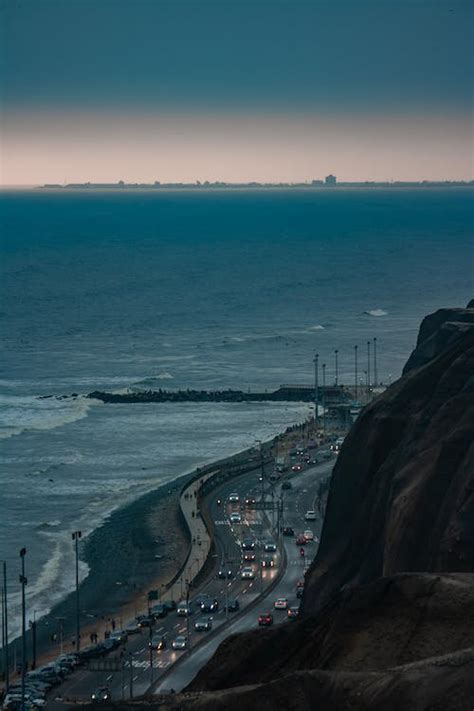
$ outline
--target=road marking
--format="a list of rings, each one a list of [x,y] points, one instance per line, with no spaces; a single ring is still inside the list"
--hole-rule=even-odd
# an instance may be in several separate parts
[[[113,678],[113,674],[111,674],[107,677],[107,681],[109,681]]]

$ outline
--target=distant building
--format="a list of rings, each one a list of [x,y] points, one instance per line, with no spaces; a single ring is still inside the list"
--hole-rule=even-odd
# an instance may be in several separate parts
[[[321,186],[324,184],[322,180],[318,179],[316,180],[312,180],[312,186],[316,187]]]
[[[331,174],[325,177],[325,185],[328,186],[335,186],[337,181],[336,176],[335,176]]]

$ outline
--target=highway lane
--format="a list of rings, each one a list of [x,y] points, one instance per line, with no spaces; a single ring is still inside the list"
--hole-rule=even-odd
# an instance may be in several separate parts
[[[247,473],[223,484],[206,497],[210,515],[214,521],[216,534],[215,573],[224,562],[231,567],[234,576],[226,581],[213,576],[197,591],[190,596],[191,601],[202,592],[218,597],[220,605],[219,612],[204,616],[212,618],[213,633],[194,631],[194,622],[201,614],[197,613],[187,619],[170,612],[166,618],[158,620],[154,632],[166,634],[167,648],[153,653],[153,666],[150,666],[149,633],[147,629],[136,635],[130,637],[125,647],[110,654],[103,661],[108,668],[96,671],[80,668],[56,690],[55,699],[48,700],[48,708],[58,711],[66,706],[61,699],[88,700],[95,689],[101,686],[109,686],[113,699],[127,698],[144,693],[180,659],[177,669],[187,669],[192,678],[203,663],[210,657],[217,645],[226,635],[255,626],[259,608],[266,611],[268,603],[241,617],[236,624],[232,624],[233,613],[225,611],[225,601],[238,598],[241,608],[255,602],[261,592],[275,580],[280,562],[279,554],[275,556],[276,568],[263,571],[259,565],[263,550],[261,542],[271,537],[271,518],[277,524],[277,516],[270,511],[265,513],[245,505],[245,498],[252,497],[257,500],[261,497],[262,486],[259,469]],[[294,525],[296,534],[305,530],[304,519],[307,503],[315,498],[320,479],[328,475],[333,461],[296,475],[289,474],[295,488],[284,492],[284,525]],[[284,543],[288,561],[285,577],[286,585],[279,583],[274,595],[285,595],[296,605],[296,582],[304,574],[304,565],[293,539],[286,539]],[[243,565],[250,565],[243,560],[242,539],[251,536],[256,542],[255,579],[243,581],[240,576]],[[272,487],[265,476],[263,487],[266,501],[277,500],[281,494],[280,484]],[[176,651],[171,648],[171,642],[177,635],[186,635],[192,651]],[[231,512],[241,512],[242,522],[230,524]],[[286,613],[274,613],[275,621],[286,619]],[[309,544],[307,548],[312,557],[316,549],[316,544]],[[234,493],[238,494],[239,502],[232,502],[228,499]],[[313,528],[315,535],[319,535],[321,525],[318,521],[318,526]],[[165,688],[182,688],[174,682]],[[222,632],[214,633],[222,625]],[[123,652],[123,665],[120,656]]]
[[[182,660],[167,674],[162,684],[157,687],[156,693],[164,693],[173,690],[180,691],[190,683],[200,669],[212,656],[221,642],[229,635],[258,628],[258,616],[269,611],[273,616],[275,624],[290,623],[286,611],[274,610],[274,601],[279,597],[286,597],[290,606],[297,606],[299,602],[296,596],[297,582],[303,577],[305,570],[317,552],[318,541],[306,545],[304,559],[300,554],[300,547],[295,545],[294,537],[283,538],[287,559],[286,569],[283,576],[271,593],[261,599],[249,610],[240,615],[235,621],[210,639],[208,643],[200,646],[193,654]],[[296,534],[310,528],[319,540],[322,527],[322,518],[310,523],[305,521],[304,516],[310,505],[314,506],[320,481],[326,478],[330,473],[334,464],[334,460],[328,460],[316,466],[309,468],[291,479],[294,488],[285,492],[284,500],[285,514],[284,525],[293,527]]]
[[[93,692],[101,686],[109,686],[113,699],[129,698],[131,688],[134,696],[143,694],[155,680],[185,653],[171,649],[171,642],[179,635],[186,635],[190,646],[197,644],[209,633],[194,631],[193,623],[200,616],[198,612],[189,619],[178,617],[174,611],[165,618],[158,620],[153,632],[167,635],[167,648],[161,651],[153,650],[153,667],[150,663],[149,630],[145,629],[140,633],[129,637],[127,644],[97,663],[107,668],[95,671],[85,668],[78,668],[54,693],[54,698],[48,700],[48,708],[56,710],[63,709],[65,699],[88,700]],[[209,496],[211,515],[220,523],[216,524],[216,546],[215,573],[223,561],[229,562],[235,575],[232,579],[222,580],[214,576],[190,596],[191,603],[199,592],[219,597],[220,610],[210,616],[214,628],[225,623],[232,613],[225,614],[225,600],[239,597],[243,604],[259,595],[253,581],[243,581],[240,577],[242,562],[241,539],[246,536],[271,535],[263,525],[261,513],[253,511],[244,506],[232,504],[228,501],[230,494],[238,492],[242,503],[251,485],[258,480],[259,472],[253,471],[223,484]],[[230,524],[230,512],[241,510],[242,524]],[[274,575],[274,570],[262,575],[263,584],[269,583]],[[222,498],[222,505],[217,505],[217,498]],[[183,583],[183,596],[184,600],[186,587]]]

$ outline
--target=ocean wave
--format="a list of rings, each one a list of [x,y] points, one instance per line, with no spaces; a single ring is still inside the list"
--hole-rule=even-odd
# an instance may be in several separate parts
[[[321,325],[322,324],[318,324],[307,328],[308,331],[312,331],[325,330],[325,326]]]
[[[47,430],[71,423],[87,416],[89,410],[92,405],[92,401],[81,396],[73,398],[40,398],[33,396],[18,396],[1,394],[0,399],[0,439],[5,439],[29,431]]]
[[[363,313],[370,316],[379,317],[388,315],[388,312],[382,309],[375,309],[371,310],[367,310]]]

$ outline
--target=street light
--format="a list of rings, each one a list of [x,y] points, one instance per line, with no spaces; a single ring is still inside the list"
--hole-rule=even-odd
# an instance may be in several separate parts
[[[367,396],[369,397],[370,388],[371,380],[371,343],[368,339],[367,344]]]
[[[76,531],[72,533],[72,539],[74,543],[75,549],[75,565],[76,587],[76,651],[79,652],[80,648],[80,619],[79,596],[79,561],[78,546],[79,540],[82,535],[81,531]]]
[[[356,344],[354,347],[355,373],[355,400],[357,400],[358,394],[358,347]]]
[[[315,394],[314,392],[315,402],[315,429],[317,429],[318,415],[318,393],[319,359],[319,354],[316,354],[313,361],[315,370],[314,372]]]
[[[337,388],[338,384],[338,350],[337,348],[334,352],[335,356],[335,385]]]
[[[326,399],[326,364],[324,363],[322,364],[323,382],[323,399],[322,397],[323,403],[323,430],[325,434],[326,426],[326,409],[325,405]]]
[[[373,374],[374,386],[377,386],[378,379],[377,366],[377,339],[375,336],[373,339],[373,367],[374,369]]]
[[[21,565],[21,573],[19,577],[19,580],[21,584],[22,592],[22,658],[21,681],[21,707],[22,711],[25,711],[25,690],[26,668],[27,659],[26,648],[26,612],[25,589],[27,583],[27,579],[25,575],[25,564],[26,548],[22,548],[20,551]]]
[[[9,666],[8,643],[8,621],[7,588],[6,561],[3,561],[3,613],[4,635],[4,655],[5,677],[5,691],[8,692],[9,686]]]
[[[37,626],[36,618],[36,614],[37,610],[33,610],[33,620],[29,620],[29,626],[32,632],[32,669],[34,670],[36,667],[36,624]]]

